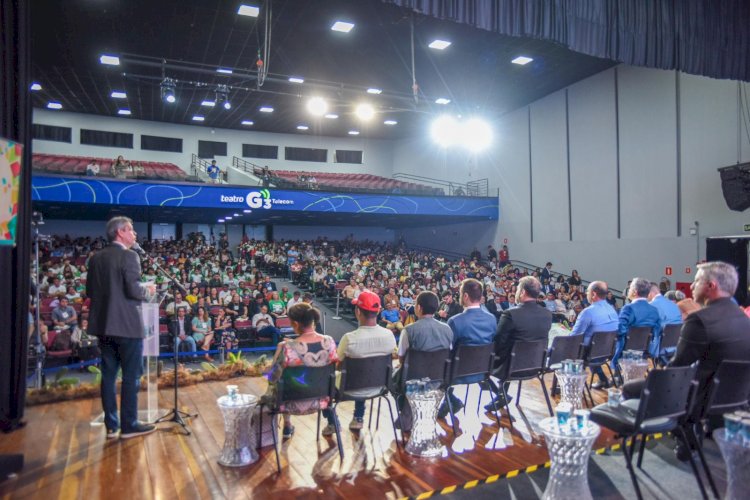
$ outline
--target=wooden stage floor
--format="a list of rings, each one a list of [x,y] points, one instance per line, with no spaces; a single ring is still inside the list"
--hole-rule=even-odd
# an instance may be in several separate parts
[[[316,416],[291,417],[297,432],[282,445],[282,474],[278,475],[272,447],[263,448],[258,463],[239,469],[224,468],[217,463],[224,437],[223,421],[215,400],[225,393],[226,382],[205,383],[180,389],[180,402],[183,409],[200,414],[190,422],[191,436],[183,436],[173,429],[174,424],[160,424],[157,433],[128,440],[106,440],[104,427],[89,424],[101,411],[100,400],[94,399],[37,406],[26,409],[26,427],[0,437],[0,453],[24,453],[26,466],[18,476],[0,484],[0,498],[80,499],[243,498],[271,498],[274,494],[288,498],[401,498],[544,463],[549,459],[537,422],[549,415],[539,385],[536,381],[524,383],[521,404],[528,426],[513,404],[511,413],[516,416],[515,430],[511,431],[504,416],[499,432],[496,422],[483,414],[458,417],[465,432],[454,440],[448,426],[443,440],[449,450],[447,457],[435,459],[416,458],[396,447],[385,403],[382,409],[379,430],[363,430],[359,435],[348,431],[354,403],[345,403],[338,406],[344,450],[343,464],[339,459],[335,439],[315,439]],[[265,380],[257,378],[232,380],[242,391],[259,395],[265,392]],[[594,447],[607,446],[614,443],[612,435],[604,429]],[[162,408],[172,407],[172,390],[162,390],[160,396]],[[468,407],[476,409],[478,390],[470,392]],[[597,403],[602,401],[605,392],[594,390]],[[461,386],[456,394],[462,398],[464,393]],[[510,394],[515,396],[515,383]]]

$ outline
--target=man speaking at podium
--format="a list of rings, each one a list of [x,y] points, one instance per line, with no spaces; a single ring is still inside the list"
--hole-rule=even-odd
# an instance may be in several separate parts
[[[138,307],[145,298],[145,289],[140,286],[141,266],[139,256],[132,248],[138,248],[132,220],[121,215],[109,220],[106,226],[106,233],[109,245],[91,257],[87,280],[87,294],[91,299],[89,322],[89,333],[100,338],[102,376],[101,395],[108,439],[116,438],[119,432],[123,440],[152,432],[156,429],[154,425],[143,424],[137,420],[138,394],[142,369],[142,359],[144,331]],[[122,367],[121,402],[120,419],[117,414],[116,387],[117,373]],[[152,284],[151,294],[155,291]]]

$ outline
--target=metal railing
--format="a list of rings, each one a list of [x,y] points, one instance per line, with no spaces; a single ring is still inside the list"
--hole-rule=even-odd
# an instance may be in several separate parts
[[[450,181],[411,174],[401,173],[396,173],[392,175],[393,179],[408,181],[412,181],[423,184],[442,189],[444,193],[450,196],[458,196],[489,197],[489,183],[487,178],[483,179],[469,181],[465,183]]]

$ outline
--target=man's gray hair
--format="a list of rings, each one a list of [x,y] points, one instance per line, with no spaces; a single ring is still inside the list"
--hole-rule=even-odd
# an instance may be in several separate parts
[[[527,296],[535,299],[539,297],[541,293],[541,284],[538,279],[532,276],[525,276],[519,280],[518,289],[525,291]]]
[[[725,293],[733,296],[738,286],[738,274],[736,268],[731,264],[719,261],[714,261],[698,265],[698,270],[703,271],[704,279],[708,281],[714,281],[718,284],[718,288]]]
[[[651,289],[651,282],[645,278],[635,277],[632,281],[630,285],[630,290],[638,297],[648,297]]]
[[[106,229],[106,234],[107,238],[110,243],[114,241],[117,237],[117,232],[121,229],[127,224],[133,225],[133,221],[129,217],[123,216],[117,216],[112,218],[107,222]]]

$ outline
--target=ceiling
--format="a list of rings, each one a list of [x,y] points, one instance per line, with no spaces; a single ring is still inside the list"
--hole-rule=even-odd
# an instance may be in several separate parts
[[[422,16],[414,16],[415,67],[420,96],[416,104],[412,94],[410,29],[411,14],[398,7],[375,0],[245,0],[245,4],[262,6],[258,19],[238,15],[239,0],[52,0],[32,3],[32,76],[43,88],[33,94],[34,107],[45,107],[50,100],[61,103],[64,111],[116,116],[118,109],[130,109],[130,118],[194,125],[193,115],[205,116],[202,126],[327,136],[346,136],[350,130],[359,130],[362,138],[396,138],[423,133],[431,119],[444,111],[464,115],[479,115],[492,119],[616,64],[611,61],[576,53],[551,42],[500,35]],[[305,101],[314,94],[327,98],[339,119],[312,118],[305,109]],[[256,87],[256,61],[268,25],[271,31],[270,57],[265,60],[269,73],[261,88]],[[230,85],[231,109],[202,107],[200,102],[213,99],[218,84]],[[365,126],[353,114],[353,105],[367,99],[379,113]],[[177,80],[177,102],[167,105],[161,98],[160,85],[163,75]],[[337,19],[356,24],[347,35],[329,29]],[[122,56],[120,66],[103,66],[98,59],[104,53]],[[453,43],[443,52],[426,47],[436,37]],[[510,61],[521,54],[535,59],[523,67]],[[127,100],[110,98],[113,90],[126,92]],[[304,84],[288,83],[289,75],[305,78]],[[369,86],[384,90],[379,96],[365,93]],[[452,100],[447,106],[433,103],[438,96]],[[215,73],[218,67],[234,69],[233,75]],[[274,113],[259,113],[260,106],[273,106]],[[272,17],[270,25],[263,19],[270,4]],[[383,120],[396,120],[398,125],[384,126]],[[301,123],[310,127],[307,131],[296,130]],[[242,126],[243,119],[254,122],[253,126]]]

